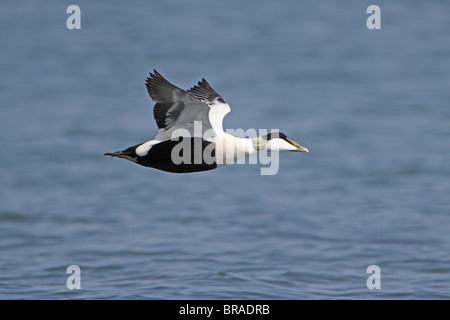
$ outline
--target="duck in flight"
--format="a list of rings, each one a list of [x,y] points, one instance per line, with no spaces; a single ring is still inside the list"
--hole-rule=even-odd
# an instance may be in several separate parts
[[[126,159],[141,165],[169,172],[182,173],[211,170],[224,165],[260,152],[278,152],[282,151],[301,152],[308,152],[308,149],[303,147],[280,132],[274,132],[263,136],[252,138],[239,138],[224,132],[222,125],[223,118],[230,111],[230,107],[220,95],[204,79],[188,90],[180,89],[168,81],[155,70],[147,79],[146,86],[151,99],[155,102],[153,113],[158,129],[158,133],[154,139],[128,148],[122,151],[108,153],[104,155]]]

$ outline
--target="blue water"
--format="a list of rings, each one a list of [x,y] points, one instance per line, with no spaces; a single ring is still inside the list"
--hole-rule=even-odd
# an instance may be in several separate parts
[[[1,2],[0,7],[0,178],[0,299],[432,299],[450,299],[450,293],[450,7],[449,1],[225,1],[160,1],[53,1]],[[280,167],[276,176],[260,175],[261,165],[231,165],[208,172],[178,175],[141,167],[127,161],[103,157],[103,153],[119,150],[153,138],[157,131],[144,81],[153,67],[181,88],[189,88],[204,76],[233,108],[224,121],[224,128],[278,129],[309,149],[311,153],[280,153]],[[372,3],[381,7],[381,30],[366,29],[366,8]],[[72,3],[81,7],[81,30],[66,29],[67,8]],[[74,264],[81,268],[81,289],[68,290],[66,267]],[[376,264],[381,270],[381,289],[368,290],[366,268]]]

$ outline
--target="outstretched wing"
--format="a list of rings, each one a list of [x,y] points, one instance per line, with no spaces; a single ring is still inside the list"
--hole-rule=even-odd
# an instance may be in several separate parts
[[[210,105],[214,103],[216,100],[216,103],[225,103],[224,99],[211,87],[207,81],[203,78],[202,81],[197,82],[199,83],[188,90],[187,91],[200,100]]]
[[[150,73],[150,77],[147,77],[146,86],[150,96],[155,103],[153,114],[159,130],[156,139],[161,141],[170,139],[179,136],[187,135],[194,137],[211,128],[211,125],[208,118],[208,114],[210,109],[208,105],[185,91],[175,86],[169,82],[154,69],[154,74]],[[201,121],[201,133],[196,129],[194,133],[194,121]],[[176,131],[176,129],[186,129],[180,131]]]
[[[214,129],[221,132],[223,131],[222,123],[225,116],[231,110],[229,106],[221,96],[211,87],[207,81],[203,78],[198,84],[186,91],[205,103],[210,107],[209,118],[211,124]]]
[[[155,103],[153,114],[159,130],[156,140],[167,140],[177,136],[188,134],[191,137],[198,137],[199,134],[203,135],[207,129],[222,130],[222,121],[224,114],[219,122],[214,102],[213,104],[207,99],[202,98],[211,90],[218,96],[208,84],[209,90],[205,87],[199,87],[200,90],[194,90],[194,93],[179,88],[170,83],[154,69],[154,74],[150,73],[150,77],[147,77],[146,86],[150,96]],[[194,122],[201,121],[201,130],[194,130]],[[178,129],[183,129],[185,130],[174,131]]]

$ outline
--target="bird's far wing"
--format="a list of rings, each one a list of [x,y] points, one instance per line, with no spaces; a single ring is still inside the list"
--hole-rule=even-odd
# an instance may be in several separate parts
[[[210,107],[209,116],[209,120],[213,129],[217,132],[223,132],[222,122],[226,114],[230,112],[230,107],[220,95],[211,87],[207,81],[203,78],[198,84],[186,91],[195,97],[205,103]]]
[[[188,135],[191,137],[196,137],[200,134],[202,135],[207,129],[211,129],[211,124],[208,115],[210,110],[210,106],[199,99],[194,95],[173,85],[159,74],[155,69],[154,74],[150,73],[150,77],[147,78],[146,85],[149,95],[155,103],[153,114],[159,130],[156,140],[166,140],[180,136]],[[201,121],[202,130],[194,130],[194,121]],[[186,129],[179,131],[174,131],[177,129]]]
[[[207,81],[203,78],[202,81],[199,81],[198,84],[187,90],[187,91],[200,100],[208,104],[214,103],[215,98],[216,100],[220,102],[225,103],[224,99],[211,87]]]

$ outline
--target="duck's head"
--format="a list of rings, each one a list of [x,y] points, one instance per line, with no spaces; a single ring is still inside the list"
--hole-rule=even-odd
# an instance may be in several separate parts
[[[274,132],[260,137],[254,138],[253,141],[254,147],[259,151],[265,150],[268,151],[272,151],[281,152],[285,151],[296,152],[309,152],[308,149],[301,146],[296,142],[288,138],[284,133],[278,132]]]

